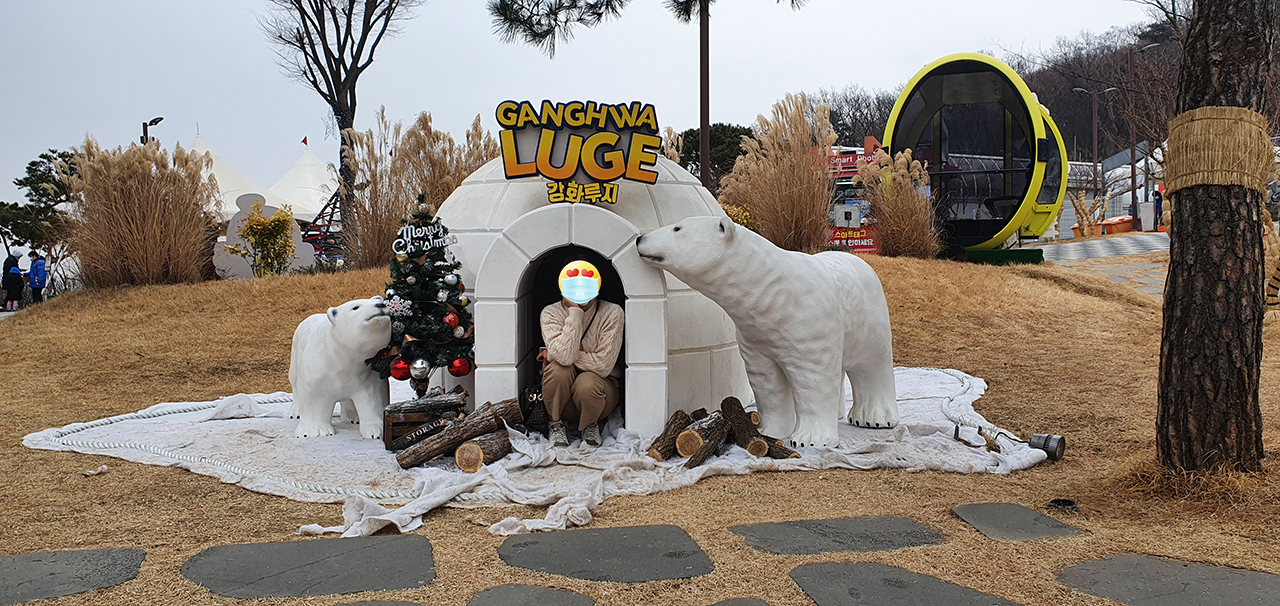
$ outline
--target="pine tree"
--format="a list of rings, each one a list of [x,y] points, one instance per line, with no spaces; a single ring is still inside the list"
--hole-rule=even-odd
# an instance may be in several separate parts
[[[392,334],[390,346],[366,362],[383,377],[392,376],[398,379],[412,378],[414,387],[420,396],[425,393],[430,373],[438,368],[445,368],[455,376],[465,376],[473,369],[474,326],[463,284],[457,271],[461,266],[448,251],[448,245],[457,240],[449,236],[448,229],[432,213],[420,196],[416,212],[404,222],[393,247],[395,255],[390,263],[390,282],[385,293],[392,318]]]

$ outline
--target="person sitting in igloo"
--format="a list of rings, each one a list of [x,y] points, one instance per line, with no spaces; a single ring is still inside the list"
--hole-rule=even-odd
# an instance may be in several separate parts
[[[577,422],[584,442],[593,448],[602,444],[600,427],[618,404],[622,368],[618,363],[624,335],[624,313],[621,306],[598,298],[602,281],[598,270],[587,261],[572,261],[562,269],[558,279],[562,300],[544,307],[540,316],[540,325],[545,347],[536,358],[544,363],[542,375],[543,401],[550,421],[550,439],[554,447],[567,447],[569,443],[563,422]]]

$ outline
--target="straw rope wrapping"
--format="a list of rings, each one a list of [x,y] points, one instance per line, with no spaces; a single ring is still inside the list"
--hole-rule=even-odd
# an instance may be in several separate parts
[[[1196,185],[1236,185],[1266,193],[1268,180],[1274,172],[1275,162],[1273,147],[1267,135],[1267,122],[1265,117],[1249,109],[1236,107],[1201,107],[1181,114],[1170,121],[1168,161],[1165,169],[1168,193]]]

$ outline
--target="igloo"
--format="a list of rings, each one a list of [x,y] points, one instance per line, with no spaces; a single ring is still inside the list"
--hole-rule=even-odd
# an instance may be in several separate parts
[[[621,407],[626,427],[641,434],[656,435],[674,410],[715,409],[727,395],[750,402],[751,393],[737,345],[734,324],[716,304],[667,273],[643,263],[636,252],[635,238],[642,233],[693,216],[725,216],[717,202],[692,174],[661,156],[652,170],[659,173],[655,184],[619,181],[617,204],[549,203],[546,178],[506,179],[501,158],[491,161],[469,176],[442,205],[437,215],[459,241],[450,248],[462,265],[461,276],[474,303],[476,370],[469,376],[448,381],[462,383],[479,403],[511,398],[540,379],[540,364],[535,359],[541,339],[537,318],[543,306],[560,298],[553,280],[567,254],[579,253],[594,261],[607,280],[619,282],[611,292],[608,282],[600,297],[623,305],[626,316],[625,340],[621,358],[625,365]]]

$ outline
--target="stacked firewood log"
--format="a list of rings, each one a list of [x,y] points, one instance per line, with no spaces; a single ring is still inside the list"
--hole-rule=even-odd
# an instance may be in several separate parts
[[[406,469],[420,465],[438,456],[452,453],[459,468],[469,472],[479,471],[480,467],[502,458],[512,451],[506,427],[519,428],[523,422],[518,400],[513,398],[494,403],[488,403],[469,415],[454,417],[430,429],[430,434],[397,453],[397,461],[402,468]]]
[[[669,419],[660,435],[655,439],[648,451],[649,456],[659,461],[665,461],[677,455],[688,459],[684,466],[690,469],[700,465],[713,455],[727,442],[738,445],[757,457],[767,456],[774,459],[797,458],[801,455],[785,446],[781,440],[761,435],[758,430],[759,416],[756,411],[746,412],[738,398],[729,397],[724,399],[718,411],[707,413],[705,409],[699,409],[690,414],[678,409]]]

